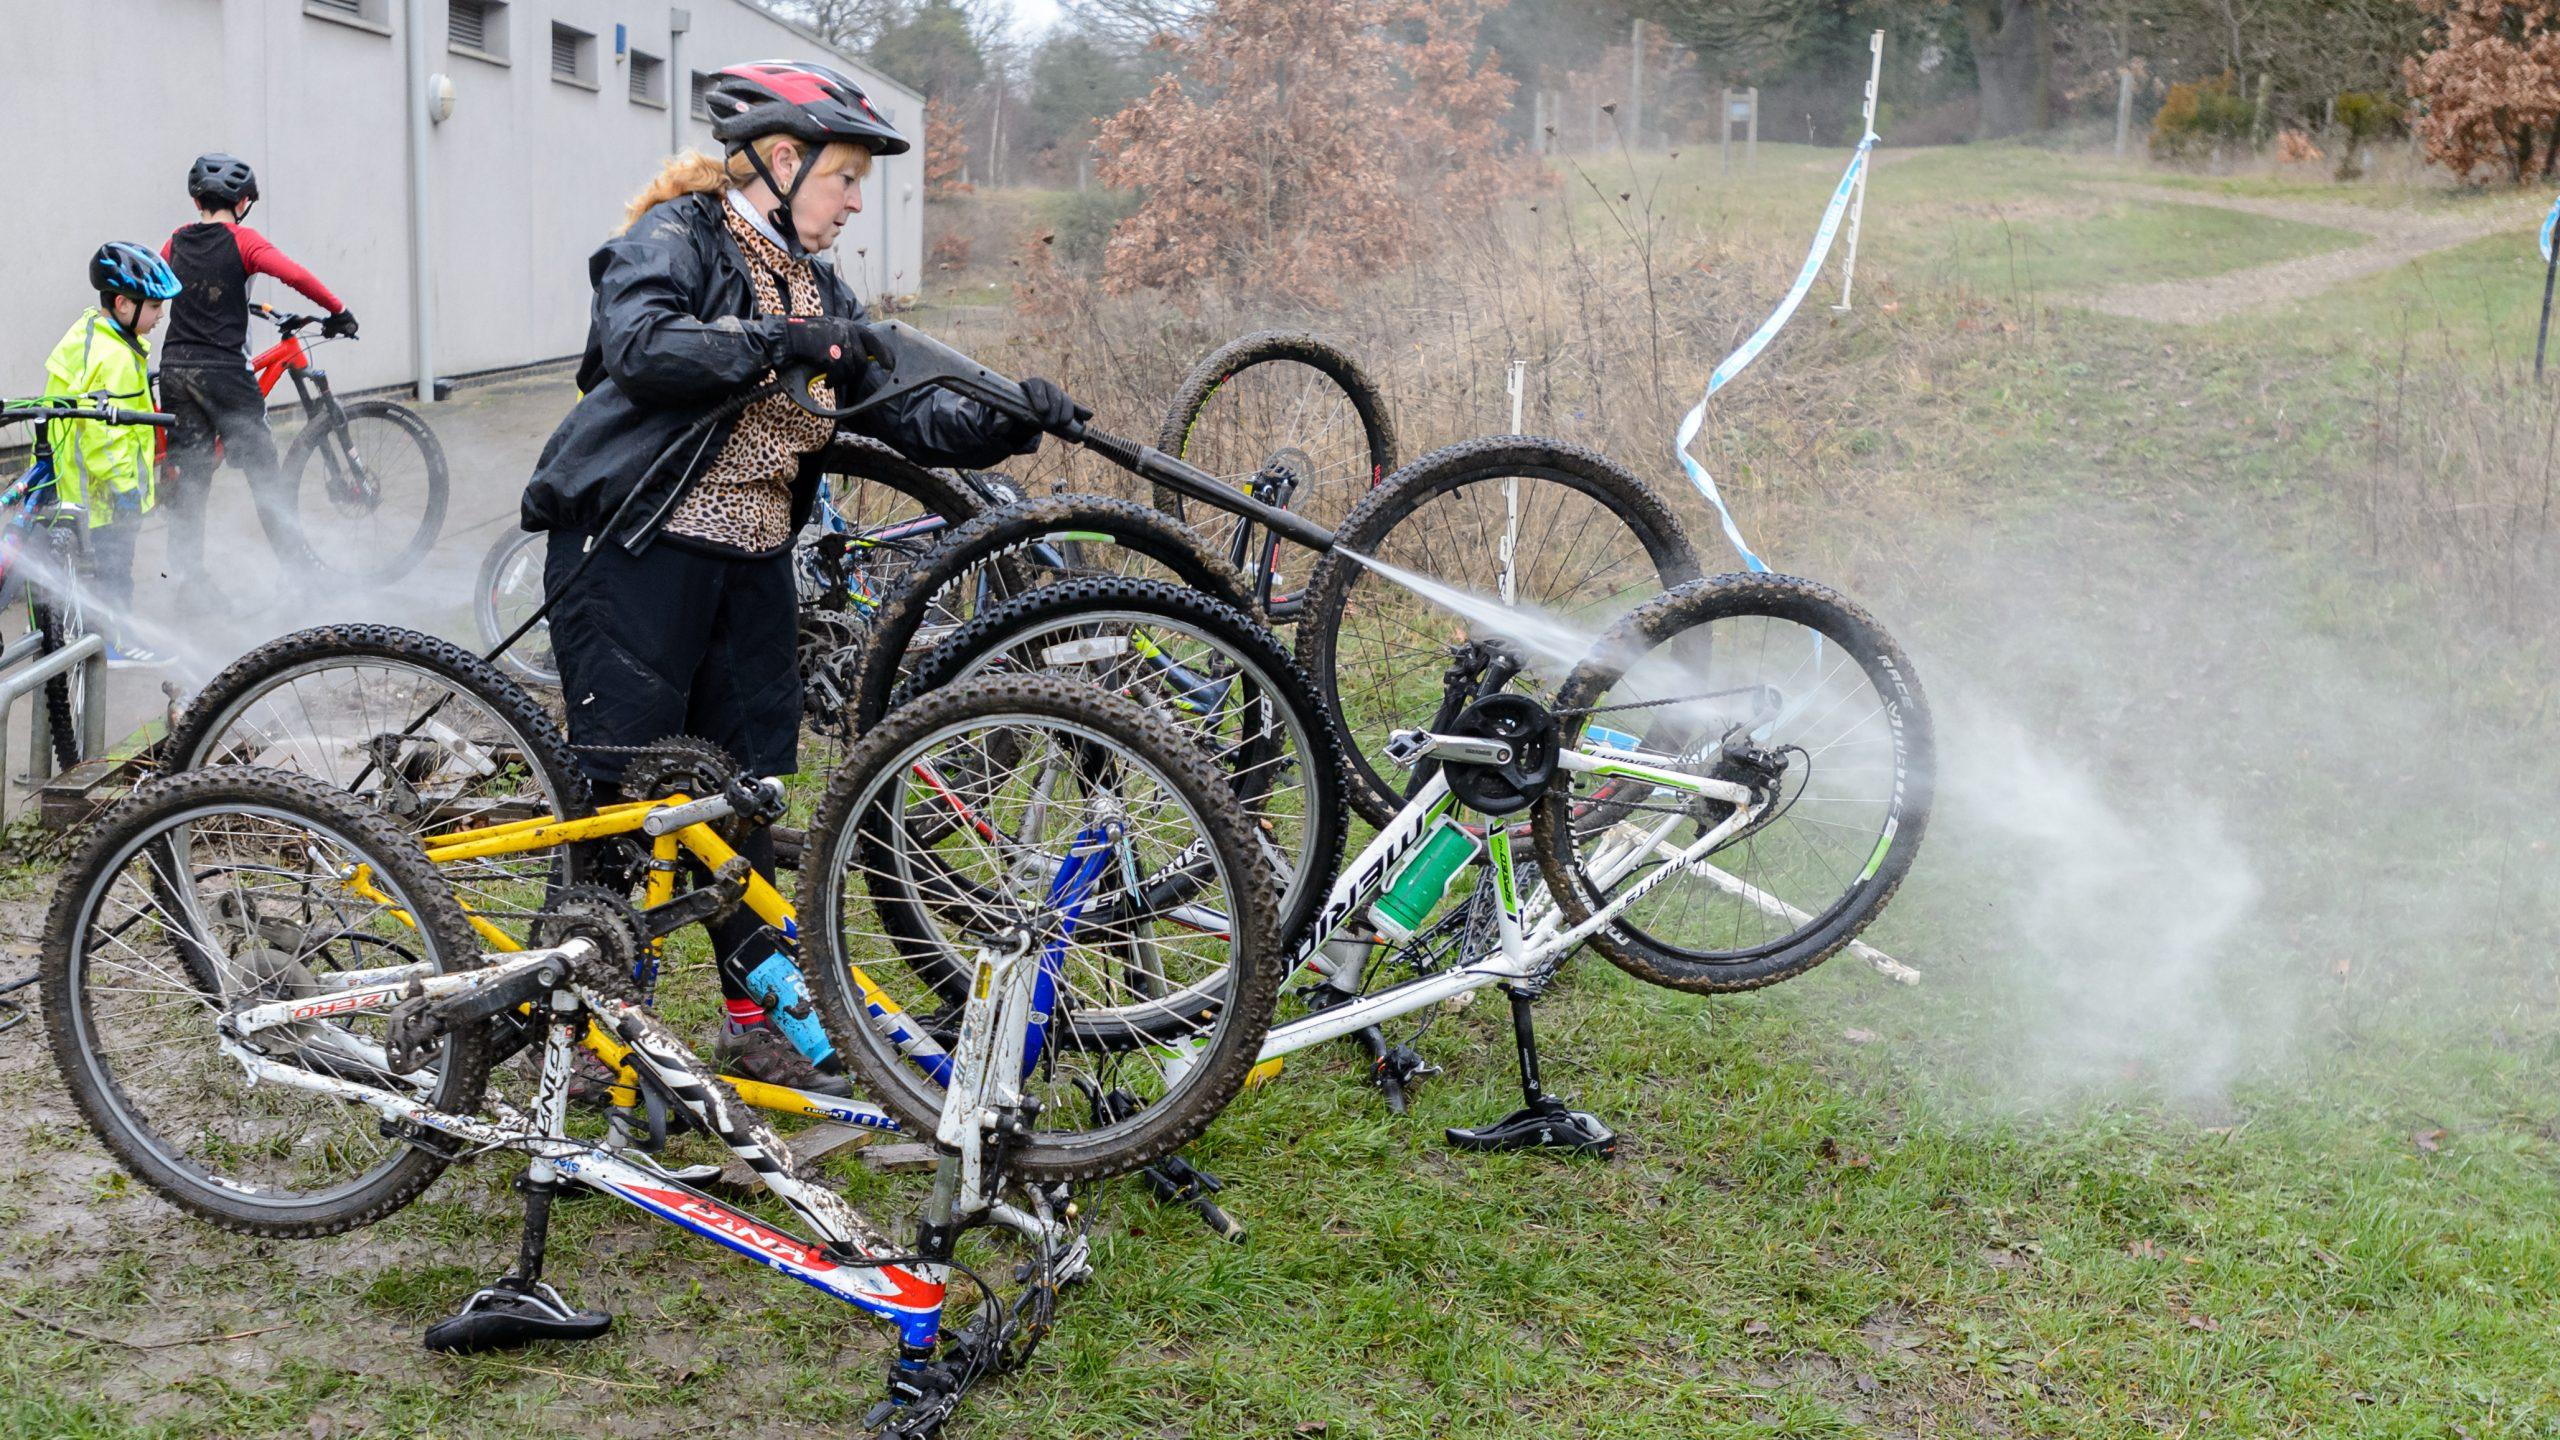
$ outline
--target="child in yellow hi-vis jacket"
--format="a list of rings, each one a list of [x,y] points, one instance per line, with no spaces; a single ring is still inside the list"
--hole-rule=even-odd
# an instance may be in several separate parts
[[[85,591],[93,603],[91,619],[110,637],[109,664],[119,666],[166,663],[135,640],[125,622],[132,606],[134,552],[141,516],[155,504],[154,430],[141,426],[115,426],[93,421],[55,421],[48,427],[57,496],[85,513]],[[59,398],[98,397],[101,403],[142,410],[155,409],[148,384],[149,335],[181,287],[166,262],[143,246],[119,241],[103,244],[90,262],[89,279],[99,301],[76,321],[48,358],[46,392]]]

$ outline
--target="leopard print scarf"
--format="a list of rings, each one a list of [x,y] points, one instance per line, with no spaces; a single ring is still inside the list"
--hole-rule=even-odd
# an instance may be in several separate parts
[[[812,415],[778,393],[757,401],[741,414],[728,440],[671,515],[667,533],[750,555],[773,554],[792,543],[791,491],[802,457],[826,445],[834,434],[834,421]],[[819,280],[809,260],[787,256],[731,206],[722,207],[727,226],[745,257],[759,315],[811,316],[824,313]],[[832,390],[823,380],[812,387],[813,398],[825,406],[834,404]]]

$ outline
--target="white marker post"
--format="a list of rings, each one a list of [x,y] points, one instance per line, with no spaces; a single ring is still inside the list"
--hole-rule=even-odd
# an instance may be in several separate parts
[[[1851,298],[1864,201],[1872,159],[1871,154],[1869,164],[1859,172],[1849,214],[1846,252],[1844,257],[1842,299],[1834,308],[1835,312],[1847,312],[1851,307]],[[1871,69],[1864,96],[1862,138],[1874,135],[1884,40],[1884,31],[1878,30],[1871,35]]]
[[[1503,482],[1506,507],[1505,528],[1497,551],[1501,567],[1498,584],[1499,598],[1506,607],[1516,604],[1516,550],[1520,524],[1517,476],[1506,475]],[[1514,359],[1509,363],[1506,384],[1510,406],[1510,434],[1522,433],[1526,360]]]

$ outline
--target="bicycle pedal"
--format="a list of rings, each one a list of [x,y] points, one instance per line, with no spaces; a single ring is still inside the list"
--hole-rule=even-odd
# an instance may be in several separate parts
[[[572,1341],[598,1338],[611,1328],[610,1314],[574,1309],[548,1285],[537,1282],[530,1290],[502,1284],[476,1292],[457,1315],[431,1325],[422,1337],[426,1348],[443,1353],[466,1354],[517,1348],[539,1341]]]

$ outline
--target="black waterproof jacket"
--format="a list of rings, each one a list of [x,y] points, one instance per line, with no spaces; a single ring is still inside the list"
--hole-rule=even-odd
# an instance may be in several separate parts
[[[783,318],[757,315],[744,257],[726,228],[723,195],[703,192],[658,204],[591,257],[591,330],[576,381],[584,395],[547,442],[523,497],[520,520],[525,530],[586,529],[612,514],[670,443],[696,421],[774,368],[783,358]],[[948,391],[923,391],[901,398],[846,424],[929,466],[980,467],[1036,449],[1039,430]],[[617,539],[708,466],[728,439],[725,423],[707,442],[660,470],[616,533]],[[823,256],[815,260],[826,314],[861,319],[866,311]],[[807,461],[793,488],[795,529],[813,509],[818,469]]]

